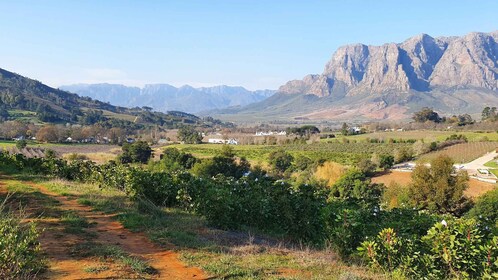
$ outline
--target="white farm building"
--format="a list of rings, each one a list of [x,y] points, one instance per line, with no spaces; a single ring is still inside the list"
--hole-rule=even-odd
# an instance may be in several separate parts
[[[232,138],[228,139],[214,138],[210,139],[208,139],[208,143],[215,144],[223,144],[234,145],[238,145],[238,141],[237,140]]]

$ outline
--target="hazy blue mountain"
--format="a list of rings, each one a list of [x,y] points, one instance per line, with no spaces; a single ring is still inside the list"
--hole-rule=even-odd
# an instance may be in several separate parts
[[[219,86],[195,88],[187,85],[178,88],[167,84],[152,84],[146,85],[142,88],[132,87],[116,84],[77,84],[73,85],[61,86],[60,88],[77,94],[81,96],[86,96],[120,106],[129,107],[137,107],[148,106],[155,110],[164,112],[175,110],[193,113],[236,106],[242,106],[261,101],[273,95],[274,90],[264,90],[250,91],[242,87],[228,86],[223,85]]]

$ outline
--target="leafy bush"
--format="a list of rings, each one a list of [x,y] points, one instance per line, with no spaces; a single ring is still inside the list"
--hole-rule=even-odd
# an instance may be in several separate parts
[[[284,172],[291,167],[292,163],[294,159],[293,156],[283,150],[278,150],[270,153],[268,159],[271,166],[276,172],[282,173]]]
[[[122,148],[123,152],[118,158],[121,163],[147,163],[150,158],[151,158],[152,154],[152,150],[146,141],[138,141],[133,143],[127,143],[123,144]]]
[[[362,205],[378,205],[384,188],[383,185],[375,184],[371,184],[371,183],[364,173],[356,169],[351,169],[344,174],[330,189],[330,198],[336,200],[352,202]]]
[[[180,170],[191,169],[197,161],[197,160],[192,154],[181,151],[175,148],[166,148],[161,156],[161,158],[158,164],[163,170],[168,171],[175,171]]]
[[[411,202],[409,190],[409,187],[400,184],[396,182],[391,182],[389,186],[385,190],[382,196],[382,203],[387,209],[400,208],[405,208],[411,206]]]
[[[207,178],[213,177],[221,174],[227,177],[241,178],[245,174],[249,171],[250,165],[248,161],[244,158],[240,158],[238,161],[236,158],[232,148],[226,145],[219,154],[210,159],[204,159],[194,165],[192,169],[192,173],[200,177]]]
[[[21,150],[27,147],[27,141],[23,139],[24,140],[20,140],[16,141],[16,147],[20,150]]]
[[[469,211],[468,216],[477,219],[481,222],[489,227],[495,228],[495,231],[498,231],[498,188],[488,192],[478,198],[476,202],[474,207]]]
[[[39,234],[34,223],[22,223],[21,218],[8,211],[5,206],[5,200],[0,206],[0,279],[26,279],[35,274],[44,268],[44,262],[40,253],[41,249],[38,239]]]
[[[498,237],[487,236],[478,226],[477,222],[472,219],[451,219],[439,222],[429,229],[426,235],[420,238],[398,237],[395,230],[388,228],[381,231],[376,238],[362,242],[358,249],[360,256],[368,260],[371,266],[390,272],[396,270],[413,279],[495,279],[498,275]]]

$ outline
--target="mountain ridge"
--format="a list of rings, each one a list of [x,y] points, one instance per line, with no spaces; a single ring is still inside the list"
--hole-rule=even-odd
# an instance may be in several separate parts
[[[489,33],[473,32],[463,36],[439,37],[435,38],[423,33],[409,38],[399,43],[388,43],[378,46],[359,44],[352,44],[339,47],[326,64],[321,74],[310,74],[299,80],[292,80],[281,86],[275,94],[283,97],[277,97],[235,110],[214,112],[217,117],[245,119],[252,116],[259,118],[274,117],[279,113],[287,118],[334,119],[338,120],[357,119],[408,119],[413,111],[425,106],[433,107],[443,113],[457,114],[462,113],[477,113],[486,105],[498,105],[498,30]],[[305,100],[294,95],[311,95],[318,98],[312,104],[298,104]],[[281,106],[270,102],[280,100]],[[274,108],[269,113],[267,107]]]
[[[173,86],[169,84],[147,84],[142,87],[130,87],[118,84],[78,84],[61,86],[61,88],[77,94],[108,102],[125,107],[140,107],[147,106],[159,111],[165,112],[175,110],[192,113],[235,106],[243,106],[264,100],[273,94],[275,90],[259,90],[251,91],[239,86],[233,86],[221,85],[209,87],[200,87],[196,88],[189,85],[185,85],[178,87]]]

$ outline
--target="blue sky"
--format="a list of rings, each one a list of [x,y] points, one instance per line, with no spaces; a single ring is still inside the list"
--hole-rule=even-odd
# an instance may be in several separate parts
[[[106,82],[140,86],[149,83],[169,83],[177,86],[185,84],[207,86],[220,84],[241,85],[250,89],[275,88],[289,80],[300,78],[309,73],[322,73],[325,64],[338,46],[359,42],[375,45],[391,42],[399,42],[420,33],[438,36],[462,35],[474,31],[488,32],[498,29],[498,1],[435,1],[354,1],[212,0],[147,1],[81,0],[52,1],[48,0],[0,0],[0,67],[41,81],[53,86],[75,83],[95,83]]]

